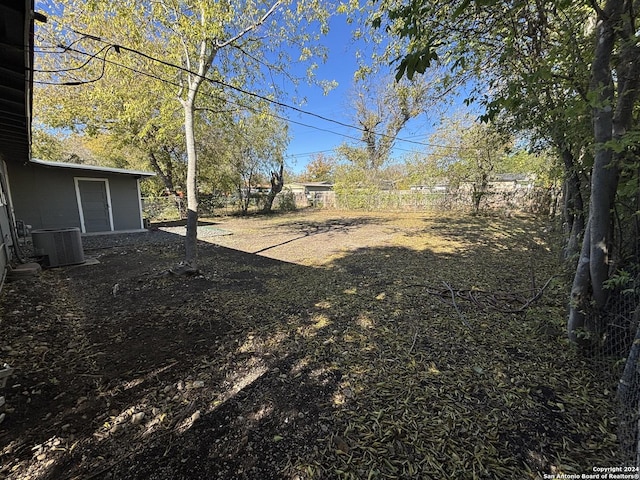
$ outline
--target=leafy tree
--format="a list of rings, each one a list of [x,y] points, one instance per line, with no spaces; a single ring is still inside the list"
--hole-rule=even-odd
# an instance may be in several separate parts
[[[346,163],[338,163],[335,168],[334,183],[334,190],[340,194],[348,194],[354,190],[367,191],[374,194],[379,188],[379,184],[376,178],[371,175],[371,172],[363,168],[359,165],[355,165]]]
[[[433,104],[431,87],[428,80],[421,78],[410,81],[395,82],[388,78],[381,82],[374,80],[359,83],[353,99],[354,117],[355,121],[361,130],[361,141],[363,145],[342,144],[338,149],[338,153],[344,158],[359,168],[369,172],[374,177],[389,160],[392,149],[400,132],[410,120],[426,113]]]
[[[520,119],[528,108],[539,134],[560,150],[565,164],[569,190],[575,225],[582,225],[580,187],[575,159],[592,157],[594,161],[584,164],[590,169],[589,205],[580,254],[572,287],[568,331],[570,339],[576,343],[593,340],[601,329],[609,292],[606,288],[609,277],[617,270],[612,212],[626,158],[636,143],[633,133],[636,127],[634,112],[638,102],[640,75],[640,47],[636,40],[638,7],[632,0],[606,0],[602,2],[560,1],[541,2],[460,0],[444,6],[439,2],[423,2],[413,0],[404,5],[380,0],[373,22],[375,26],[386,25],[389,32],[403,39],[407,48],[398,65],[398,78],[424,72],[436,60],[446,61],[454,70],[478,73],[483,63],[485,75],[508,89],[498,88],[488,94],[486,104],[493,110],[505,109],[516,112]],[[590,116],[591,129],[587,131],[579,127],[587,124]],[[514,54],[519,62],[513,63]]]
[[[234,139],[228,146],[228,151],[231,158],[232,171],[236,179],[236,189],[241,200],[242,213],[247,213],[251,198],[259,198],[251,193],[253,188],[269,180],[271,184],[271,188],[265,199],[263,206],[263,212],[270,212],[276,195],[281,192],[284,182],[284,153],[288,139],[287,127],[267,112],[263,113],[255,113],[238,118],[235,122],[236,127]]]
[[[177,196],[178,185],[185,185],[186,163],[184,143],[181,132],[180,107],[167,99],[175,99],[174,75],[166,77],[171,81],[163,81],[161,69],[143,63],[121,52],[117,55],[110,45],[95,39],[103,38],[116,42],[121,39],[123,31],[128,31],[125,17],[114,16],[108,21],[100,21],[100,13],[94,11],[94,6],[86,5],[82,9],[70,2],[61,2],[62,13],[38,33],[44,40],[39,50],[46,50],[36,58],[37,74],[34,95],[35,111],[39,120],[52,128],[72,129],[79,143],[90,144],[109,139],[110,148],[101,149],[97,161],[102,164],[109,164],[110,152],[130,151],[136,152],[118,165],[122,167],[152,169],[163,186],[153,189]],[[150,41],[144,42],[136,28],[138,46],[147,52],[162,55],[162,50]],[[94,38],[63,27],[72,23],[76,30],[91,30]],[[95,12],[95,18],[89,18]]]
[[[439,157],[435,155],[431,155],[421,152],[408,155],[404,160],[406,176],[410,185],[433,187],[439,183],[446,182],[446,171],[438,163]]]
[[[198,194],[197,177],[199,149],[198,134],[204,121],[199,112],[204,107],[207,111],[220,112],[213,104],[227,104],[230,96],[229,87],[255,88],[265,72],[281,74],[292,61],[287,57],[286,44],[300,48],[300,60],[311,63],[316,54],[323,55],[316,44],[319,35],[327,31],[328,7],[317,1],[296,3],[289,0],[275,0],[271,2],[236,2],[232,6],[225,2],[207,0],[193,4],[176,0],[146,2],[134,0],[97,2],[88,0],[80,3],[62,0],[60,25],[72,25],[74,30],[87,33],[66,42],[63,60],[69,59],[66,72],[72,77],[78,73],[97,73],[96,84],[106,75],[110,80],[108,86],[96,90],[96,95],[112,108],[112,121],[137,125],[134,131],[139,140],[147,139],[153,149],[167,145],[171,148],[175,146],[171,139],[182,138],[187,161],[186,189],[187,193],[187,229],[183,272],[197,270],[197,242]],[[98,47],[92,55],[66,56],[80,43],[94,43]],[[61,78],[63,67],[53,73],[54,78]],[[94,112],[87,108],[85,116],[89,121]],[[123,64],[128,73],[121,77]],[[117,57],[117,62],[110,61],[112,56]],[[148,94],[151,84],[153,95]]]
[[[638,101],[640,78],[640,47],[636,40],[636,10],[633,2],[607,0],[602,8],[596,7],[595,48],[590,73],[590,87],[595,154],[591,177],[589,212],[580,258],[572,286],[570,312],[568,326],[570,338],[577,342],[582,329],[588,334],[596,334],[601,328],[598,316],[605,308],[609,294],[606,283],[615,271],[613,249],[612,210],[626,153],[637,144],[637,140],[627,134],[633,130],[635,121],[633,113]],[[595,314],[589,315],[592,300]]]
[[[336,164],[335,158],[326,155],[322,153],[314,154],[306,166],[304,171],[301,176],[303,181],[318,182],[331,182],[333,181]]]
[[[38,159],[122,168],[128,168],[141,169],[148,168],[147,164],[141,158],[141,152],[129,144],[123,143],[119,137],[107,131],[96,132],[90,136],[75,132],[64,134],[57,130],[49,130],[38,125],[33,129],[32,144],[33,156]]]
[[[439,145],[432,154],[438,158],[437,162],[445,174],[451,188],[459,188],[464,185],[470,185],[473,213],[479,213],[483,199],[489,194],[489,183],[493,174],[505,169],[504,165],[513,144],[512,138],[492,125],[477,123],[470,123],[457,120],[444,124],[432,138],[433,143]]]
[[[496,71],[499,78],[490,81],[492,96],[484,95],[483,102],[487,108],[487,118],[501,111],[503,120],[508,119],[513,128],[526,132],[537,149],[554,149],[564,174],[563,216],[566,235],[565,258],[570,260],[576,257],[585,226],[585,203],[583,199],[588,189],[589,170],[593,161],[590,136],[591,127],[587,95],[589,88],[589,68],[592,40],[587,33],[593,20],[591,8],[578,2],[567,3],[559,7],[553,1],[526,6],[522,5],[506,14],[510,19],[509,42],[501,54],[502,59],[497,65]],[[515,25],[526,25],[526,33],[516,30]]]
[[[60,139],[60,136],[49,132],[44,128],[34,125],[32,132],[32,156],[37,159],[52,161],[61,161],[64,156],[64,141]]]
[[[591,8],[580,2],[467,1],[459,0],[444,5],[440,2],[409,2],[403,5],[393,2],[378,1],[369,19],[376,26],[384,25],[392,37],[384,57],[389,60],[398,59],[397,77],[410,76],[445,65],[449,73],[443,76],[442,89],[453,89],[463,85],[467,104],[478,103],[485,108],[484,120],[494,119],[499,112],[503,123],[507,119],[513,130],[524,132],[538,146],[555,148],[567,167],[567,212],[576,213],[575,225],[579,227],[581,213],[576,205],[581,203],[583,161],[588,163],[588,153],[584,148],[589,126],[588,107],[584,102],[588,85],[588,69],[591,40],[584,32],[591,23]],[[575,228],[573,237],[581,235],[581,228]],[[568,218],[566,223],[573,223],[573,218]]]

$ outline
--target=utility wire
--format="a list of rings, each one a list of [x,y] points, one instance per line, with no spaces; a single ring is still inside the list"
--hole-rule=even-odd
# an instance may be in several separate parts
[[[105,56],[101,60],[105,60],[107,52],[104,50],[108,51],[112,47],[108,45],[105,46],[92,55],[87,52],[82,52],[89,56],[89,58],[81,64],[79,66],[62,69],[52,70],[45,70],[33,69],[32,72],[43,73],[64,73],[83,69],[86,66],[94,59],[98,57],[101,53],[105,52]],[[71,47],[65,47],[61,53],[65,53],[66,51],[71,50]],[[73,51],[81,52],[80,51],[73,49]]]
[[[324,153],[331,153],[335,151],[331,149],[329,150],[322,150],[310,152],[306,152],[293,154],[291,154],[288,156],[294,158],[301,157],[305,157],[313,155],[316,155]]]
[[[287,109],[344,127],[356,130],[363,133],[369,133],[363,128],[337,120],[276,100],[261,95],[229,84],[225,82],[202,75],[187,68],[153,56],[136,49],[113,43],[108,42],[97,36],[70,29],[79,35],[83,35],[85,38],[99,42],[104,44],[113,46],[117,51],[121,50],[130,52],[157,63],[173,68],[211,83],[219,85],[267,102],[283,108]],[[431,147],[442,147],[442,145],[433,145],[425,142],[421,142],[395,137],[381,133],[374,133],[380,137],[390,138],[396,141],[400,141],[417,145]],[[362,141],[358,137],[357,141]]]
[[[97,82],[104,77],[107,59],[106,58],[111,48],[117,49],[118,48],[112,45],[102,49],[97,53],[93,55],[87,53],[90,57],[81,68],[84,68],[92,59],[97,58],[97,55],[104,50],[104,57],[100,59],[102,62],[102,67],[99,76],[90,80],[84,80],[64,82],[55,82],[39,81],[33,80],[33,83],[50,85],[78,86]],[[66,69],[53,71],[43,71],[33,70],[34,72],[51,73],[64,73],[77,69],[75,68]]]
[[[86,64],[102,51],[106,51],[104,57],[100,59],[103,63],[102,73],[98,78],[86,81],[65,82],[61,83],[38,81],[33,82],[41,84],[75,86],[96,82],[103,77],[106,63],[112,64],[181,88],[183,85],[137,69],[107,59],[107,55],[112,48],[118,53],[126,51],[152,61],[200,78],[210,83],[219,85],[241,93],[250,97],[256,98],[282,108],[287,109],[347,128],[357,130],[364,133],[368,133],[364,128],[342,122],[259,94],[197,73],[182,66],[157,58],[138,50],[106,41],[96,36],[70,29],[83,37],[79,40],[74,41],[71,45],[85,38],[105,44],[105,47],[95,54],[91,54],[68,46],[58,46],[64,50],[56,53],[76,52],[90,57]],[[363,140],[356,137],[300,122],[268,112],[268,115],[286,122],[329,133],[360,142]],[[450,148],[460,151],[465,150],[478,150],[473,148],[457,147],[451,147],[390,136],[382,133],[375,133],[376,136],[395,139],[394,140],[427,147]],[[251,111],[258,112],[255,108],[204,92],[208,97],[231,103]],[[66,72],[72,69],[63,69],[55,71],[32,70],[35,72],[50,73]],[[395,146],[393,150],[416,153],[412,150],[408,150]]]
[[[290,123],[302,126],[308,128],[329,133],[345,138],[357,141],[362,141],[359,138],[342,133],[293,120],[271,112],[264,112],[259,110],[255,107],[234,101],[222,96],[215,95],[208,92],[201,92],[204,96],[243,108],[254,113],[262,113],[274,118]],[[105,56],[102,61],[131,71],[179,88],[182,87],[179,83],[161,77],[157,75],[134,68],[109,59]],[[34,81],[34,83],[53,85],[72,86],[81,85],[85,83],[92,83],[98,79],[82,82],[66,82],[58,83],[54,82]],[[84,52],[80,50],[69,48],[68,50],[77,53],[90,56],[89,52]],[[35,72],[45,72],[41,70],[32,70]],[[49,73],[55,73],[55,71],[49,71]],[[60,70],[61,73],[66,70]]]

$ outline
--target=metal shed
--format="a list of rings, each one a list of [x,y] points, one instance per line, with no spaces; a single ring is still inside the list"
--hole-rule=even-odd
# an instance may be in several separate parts
[[[155,175],[149,172],[69,163],[32,160],[26,164],[8,164],[10,188],[16,218],[35,229],[60,229],[76,227],[83,233],[99,233],[121,231],[134,231],[144,229],[140,189],[140,180]]]

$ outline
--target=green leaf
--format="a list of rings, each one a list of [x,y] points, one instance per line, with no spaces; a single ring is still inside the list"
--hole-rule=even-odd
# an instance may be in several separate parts
[[[466,11],[469,6],[471,2],[471,0],[464,0],[453,13],[453,19],[455,19],[461,15]]]

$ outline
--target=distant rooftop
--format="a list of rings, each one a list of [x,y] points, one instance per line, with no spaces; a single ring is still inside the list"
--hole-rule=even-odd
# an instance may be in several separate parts
[[[535,179],[535,175],[531,174],[523,173],[505,173],[503,174],[498,174],[492,175],[491,180],[494,181],[501,181],[505,182],[518,181],[530,181]]]
[[[289,184],[296,184],[304,186],[329,186],[334,185],[330,182],[326,181],[322,181],[320,182],[289,182]]]

